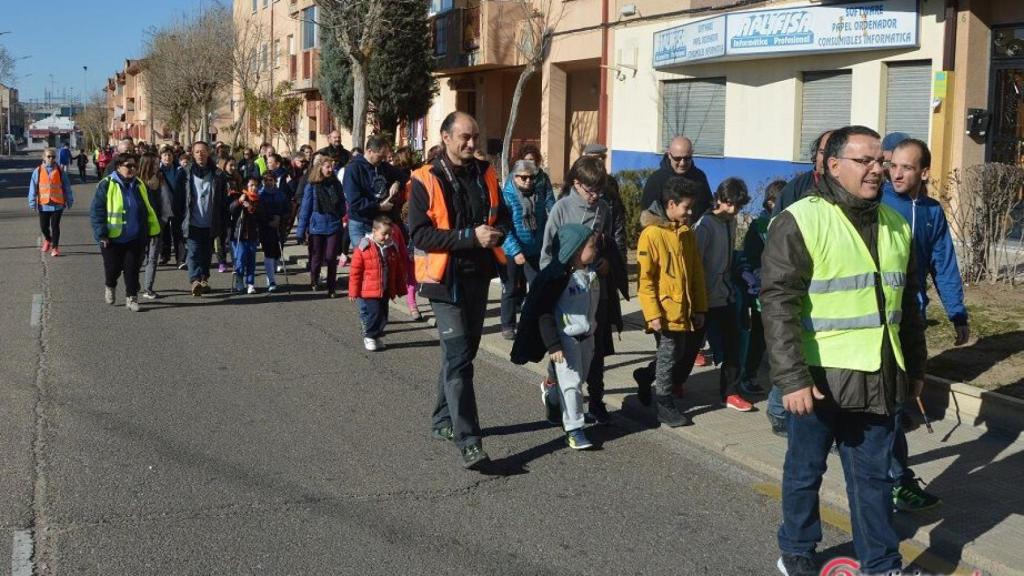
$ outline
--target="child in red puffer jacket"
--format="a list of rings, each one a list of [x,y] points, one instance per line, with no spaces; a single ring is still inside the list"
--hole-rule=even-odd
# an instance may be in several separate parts
[[[382,215],[374,219],[372,233],[363,238],[353,252],[349,277],[349,300],[358,302],[362,327],[364,346],[368,351],[377,351],[385,348],[382,338],[388,318],[389,300],[406,291],[406,271],[405,261],[400,256],[397,248],[391,240],[392,223],[389,217]]]

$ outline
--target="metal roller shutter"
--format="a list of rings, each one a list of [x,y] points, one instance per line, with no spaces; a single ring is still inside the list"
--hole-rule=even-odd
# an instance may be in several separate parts
[[[808,72],[803,73],[802,118],[798,159],[802,161],[811,161],[809,147],[822,132],[846,126],[850,124],[852,75],[850,71]]]
[[[887,83],[885,133],[903,132],[917,139],[928,142],[931,111],[931,76],[932,70],[930,61],[923,62],[891,63],[887,64]]]
[[[673,137],[680,135],[686,136],[694,142],[694,154],[712,156],[724,156],[726,82],[725,78],[662,82],[662,149],[666,148]]]

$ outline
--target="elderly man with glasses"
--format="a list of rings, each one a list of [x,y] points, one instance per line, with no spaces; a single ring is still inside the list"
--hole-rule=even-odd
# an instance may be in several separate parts
[[[668,179],[673,176],[681,176],[698,184],[701,189],[692,206],[692,218],[694,222],[713,206],[713,198],[706,174],[695,165],[693,157],[693,142],[685,136],[676,136],[671,140],[661,161],[659,169],[650,176],[645,183],[640,209],[643,210],[660,200],[662,192]]]

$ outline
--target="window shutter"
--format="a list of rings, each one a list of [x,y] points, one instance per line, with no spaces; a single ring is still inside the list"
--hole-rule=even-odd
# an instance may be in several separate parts
[[[886,106],[885,133],[902,132],[928,143],[931,109],[931,61],[922,62],[889,63],[887,67],[887,83]]]
[[[726,82],[724,78],[662,82],[662,149],[666,148],[673,137],[681,135],[689,138],[693,141],[695,154],[713,156],[724,156],[724,150]]]
[[[802,119],[798,159],[802,161],[811,161],[809,147],[823,131],[849,126],[851,114],[851,99],[852,75],[849,70],[844,71],[814,72],[805,72],[803,76]]]

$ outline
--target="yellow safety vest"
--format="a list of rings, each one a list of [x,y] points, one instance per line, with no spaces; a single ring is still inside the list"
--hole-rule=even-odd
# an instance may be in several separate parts
[[[107,177],[108,183],[106,199],[108,238],[113,239],[120,237],[123,230],[126,213],[120,184],[113,177]],[[147,212],[148,236],[158,236],[161,231],[160,224],[155,212],[149,202],[147,188],[142,181],[136,178],[139,188],[139,192]]]
[[[911,235],[908,223],[898,212],[884,205],[878,207],[878,267],[858,231],[838,206],[819,197],[813,196],[800,200],[786,209],[795,219],[813,263],[811,280],[802,303],[801,318],[803,326],[802,345],[807,365],[872,372],[880,370],[882,341],[886,326],[898,365],[905,370],[898,329],[902,318],[902,301],[910,253]],[[885,309],[879,310],[875,287],[880,281]]]

